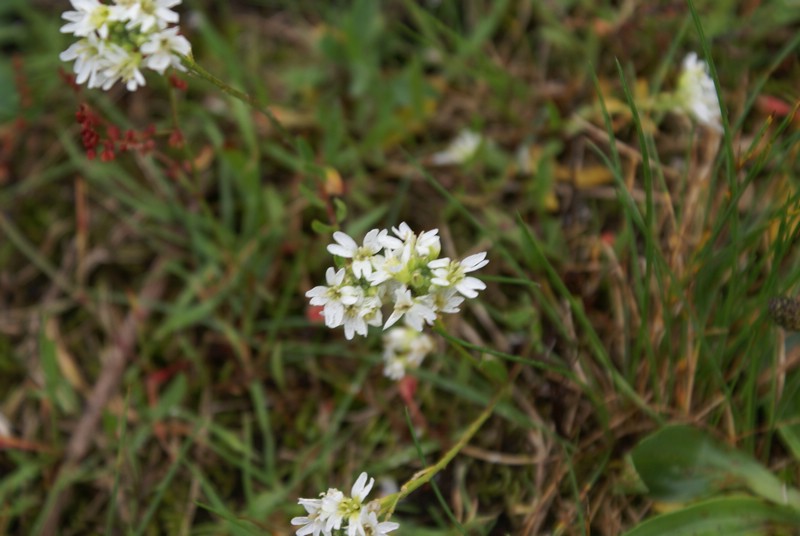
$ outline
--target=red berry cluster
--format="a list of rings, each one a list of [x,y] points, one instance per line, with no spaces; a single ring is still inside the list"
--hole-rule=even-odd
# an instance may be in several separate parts
[[[92,160],[97,157],[98,148],[100,148],[100,159],[105,162],[113,160],[116,156],[117,151],[137,151],[141,154],[147,154],[155,148],[155,142],[152,138],[155,134],[155,126],[151,125],[142,131],[128,130],[124,133],[115,125],[106,125],[106,137],[101,137],[99,130],[105,121],[85,103],[80,105],[75,117],[81,127],[81,138],[88,159]]]

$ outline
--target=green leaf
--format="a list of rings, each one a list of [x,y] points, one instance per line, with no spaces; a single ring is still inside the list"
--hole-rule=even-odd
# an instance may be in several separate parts
[[[795,459],[800,461],[800,425],[796,424],[789,425],[785,425],[778,428],[779,435],[783,441],[790,450]]]
[[[481,358],[480,363],[480,369],[487,373],[488,376],[499,383],[504,383],[508,381],[508,373],[505,365],[503,361],[497,357],[488,353],[484,353]]]
[[[341,222],[346,219],[347,215],[347,207],[345,203],[340,199],[334,197],[333,201],[335,208],[336,218],[337,222]]]
[[[740,496],[729,496],[712,499],[680,510],[653,517],[625,534],[625,536],[675,536],[722,535],[726,536],[743,535],[792,534],[791,530],[800,526],[800,513],[787,507],[775,505],[754,497]]]
[[[14,85],[14,73],[9,61],[0,61],[0,87],[4,88],[0,93],[0,121],[5,121],[10,119],[19,113],[19,97]],[[0,29],[0,38],[4,32]]]
[[[337,230],[336,227],[324,223],[320,221],[315,219],[311,223],[312,230],[317,234],[322,235],[330,235]]]
[[[711,438],[701,431],[685,425],[673,425],[665,427],[646,438],[633,450],[631,457],[637,472],[648,489],[650,495],[657,500],[672,502],[684,502],[726,490],[747,489],[766,499],[779,504],[788,504],[800,511],[800,492],[788,487],[757,462],[748,456]]]

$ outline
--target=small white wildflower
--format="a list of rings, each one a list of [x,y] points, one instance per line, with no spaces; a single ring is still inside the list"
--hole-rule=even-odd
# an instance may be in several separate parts
[[[291,524],[300,527],[295,533],[299,536],[311,535],[318,536],[321,534],[329,534],[329,531],[326,531],[326,518],[322,514],[322,499],[307,499],[301,498],[297,502],[306,509],[307,515],[295,517],[291,519]]]
[[[394,380],[401,380],[405,375],[407,369],[419,367],[424,359],[434,348],[434,343],[432,338],[426,334],[421,333],[410,327],[395,327],[385,333],[383,339],[384,350],[383,354],[384,366],[383,375]]]
[[[140,86],[144,86],[146,82],[144,77],[140,69],[142,66],[142,56],[137,52],[130,52],[126,49],[113,43],[105,50],[105,57],[108,62],[108,66],[102,74],[106,78],[102,85],[102,89],[107,90],[118,80],[122,80],[129,91],[134,91]]]
[[[706,62],[699,60],[696,53],[690,52],[684,59],[682,65],[682,71],[678,81],[676,96],[681,108],[692,115],[697,121],[718,131],[722,131],[720,105],[713,81],[709,75]]]
[[[418,331],[422,331],[424,322],[431,326],[436,319],[436,313],[432,306],[431,298],[427,295],[416,297],[412,297],[411,290],[404,286],[399,288],[395,292],[395,301],[394,310],[384,325],[384,330],[391,326],[403,317],[406,324],[414,329]]]
[[[62,14],[62,18],[69,22],[60,28],[60,33],[70,33],[80,37],[85,37],[95,32],[103,39],[107,38],[109,33],[108,24],[110,12],[108,6],[96,0],[70,0],[75,11],[67,11]]]
[[[441,250],[440,239],[438,235],[438,229],[432,229],[434,230],[421,232],[417,237],[415,248],[416,253],[421,257],[434,258],[438,256]]]
[[[109,62],[104,53],[104,43],[98,38],[96,34],[92,33],[86,37],[81,39],[73,44],[58,56],[63,61],[70,61],[75,60],[74,69],[76,76],[76,83],[82,84],[88,81],[88,88],[101,87],[106,82],[106,76],[103,74],[109,66]]]
[[[339,530],[343,521],[343,517],[341,514],[341,504],[347,499],[342,492],[335,488],[329,488],[327,492],[321,496],[321,515],[325,521],[325,529],[326,536],[333,530]]]
[[[67,11],[61,16],[68,22],[59,29],[63,33],[70,33],[81,39],[71,45],[59,56],[62,61],[75,61],[74,68],[77,83],[88,82],[88,88],[99,87],[107,91],[118,81],[122,81],[130,92],[146,84],[142,69],[148,68],[162,74],[169,66],[184,71],[180,57],[191,53],[191,45],[179,32],[178,28],[168,26],[179,21],[179,16],[171,8],[181,3],[181,0],[114,0],[113,4],[102,3],[98,0],[71,0],[73,10]]]
[[[470,159],[476,152],[482,141],[482,136],[475,132],[466,129],[461,131],[445,150],[436,153],[431,156],[431,163],[438,166],[443,166],[463,163]]]
[[[416,235],[410,227],[406,222],[401,222],[398,227],[392,227],[392,231],[403,243],[413,239]],[[402,247],[402,243],[398,246],[391,249],[399,249],[399,247]]]
[[[383,319],[381,308],[383,304],[382,300],[377,296],[371,296],[364,298],[360,305],[360,314],[364,320],[368,325],[377,327],[382,325]]]
[[[364,530],[366,536],[387,536],[389,532],[391,532],[400,527],[398,523],[389,521],[379,522],[377,515],[374,511],[364,509],[362,512],[362,517],[360,523]]]
[[[382,249],[382,239],[388,233],[384,230],[373,229],[367,233],[363,242],[363,246],[359,246],[349,235],[340,231],[334,232],[333,237],[336,242],[335,244],[330,244],[327,248],[331,254],[342,257],[352,259],[352,270],[356,277],[369,277],[372,272],[372,257]]]
[[[182,0],[118,0],[118,3],[124,4],[129,7],[127,28],[132,29],[138,26],[142,32],[147,32],[153,29],[164,29],[170,24],[177,24],[179,21],[179,15],[170,8],[180,4]]]
[[[416,233],[404,222],[392,229],[393,236],[386,230],[372,229],[364,238],[362,245],[345,233],[338,231],[333,234],[333,241],[326,249],[335,256],[346,259],[345,266],[337,271],[330,267],[326,273],[327,285],[315,287],[306,293],[312,305],[324,306],[323,313],[328,327],[344,326],[345,337],[349,340],[358,334],[366,337],[369,326],[391,327],[402,318],[406,325],[421,333],[425,324],[431,325],[440,313],[457,313],[465,298],[474,298],[486,285],[479,279],[465,275],[484,267],[488,262],[485,252],[470,256],[461,261],[452,261],[448,258],[436,259],[442,247],[437,229]],[[392,311],[383,323],[383,307],[391,304]]]
[[[367,278],[369,282],[372,286],[376,286],[385,283],[393,278],[407,266],[408,259],[400,255],[390,252],[385,255],[376,255],[372,257],[372,263],[374,270],[371,275]]]
[[[463,302],[465,298],[459,294],[455,288],[443,287],[439,287],[432,290],[430,295],[432,299],[435,310],[442,313],[453,314],[460,311],[460,306]]]
[[[467,257],[461,261],[451,261],[447,258],[437,259],[428,263],[428,267],[432,270],[434,277],[430,282],[434,285],[449,287],[453,287],[466,298],[474,298],[478,295],[477,291],[485,289],[486,285],[477,278],[465,276],[465,274],[479,269],[485,266],[489,262],[485,258],[487,252],[481,252]]]
[[[358,302],[359,298],[355,288],[344,284],[345,274],[344,268],[336,272],[332,267],[327,269],[326,274],[326,278],[327,286],[317,286],[306,292],[306,297],[309,297],[311,305],[323,306],[323,316],[327,327],[332,328],[337,327],[343,323],[345,308],[347,306],[352,306]]]
[[[178,27],[173,27],[161,31],[151,35],[148,41],[141,45],[140,50],[146,57],[144,62],[145,66],[161,74],[170,66],[185,72],[185,68],[182,64],[179,55],[188,55],[191,51],[191,47],[187,39],[178,33]]]
[[[347,522],[347,532],[348,536],[367,536],[362,522],[363,504],[364,500],[371,490],[374,484],[374,478],[369,478],[366,472],[362,472],[351,488],[351,497],[343,499],[340,503],[338,512]]]
[[[345,331],[345,338],[351,341],[356,333],[366,338],[368,330],[368,325],[365,318],[365,315],[359,302],[363,302],[363,298],[353,305],[346,306],[344,310],[344,314],[342,323]]]

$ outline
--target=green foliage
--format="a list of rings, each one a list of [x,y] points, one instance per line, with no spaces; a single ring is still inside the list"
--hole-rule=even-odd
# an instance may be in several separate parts
[[[58,32],[60,13],[42,2],[0,0],[0,108],[0,414],[10,420],[10,437],[0,433],[0,534],[37,534],[60,507],[61,534],[288,534],[302,498],[336,486],[343,490],[362,469],[392,485],[410,481],[427,463],[447,459],[425,484],[396,505],[401,534],[718,534],[789,533],[796,522],[800,379],[796,338],[768,322],[768,302],[777,295],[793,299],[798,282],[799,136],[791,111],[798,85],[796,10],[787,3],[696,2],[696,9],[661,2],[641,6],[623,2],[399,1],[186,2],[180,12],[197,64],[232,88],[225,93],[208,77],[189,76],[185,93],[155,75],[135,94],[68,89],[58,74],[66,38]],[[489,251],[485,294],[436,329],[437,349],[405,385],[380,376],[380,334],[350,342],[315,320],[303,293],[323,280],[331,232],[340,229],[356,237],[405,220],[416,230],[439,228],[446,256]],[[693,49],[710,60],[729,115],[722,139],[676,115],[652,112],[646,98],[672,88],[682,54]],[[154,150],[118,152],[114,161],[88,160],[74,113],[85,103],[109,126],[141,132],[153,125]],[[124,372],[104,403],[84,456],[66,465],[66,453],[113,351],[125,352]],[[613,494],[617,467],[628,454],[653,500],[695,501],[631,527],[651,513],[649,501]],[[483,148],[459,166],[436,167],[429,160],[465,127],[481,131]],[[672,421],[692,421],[735,440],[734,448]],[[164,285],[154,298],[142,294],[151,278]],[[483,425],[459,444],[477,420]],[[179,128],[184,144],[170,142]]]

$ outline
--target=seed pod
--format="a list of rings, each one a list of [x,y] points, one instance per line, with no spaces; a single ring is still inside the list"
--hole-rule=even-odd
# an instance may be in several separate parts
[[[784,296],[779,296],[770,299],[768,303],[768,312],[773,321],[782,327],[789,330],[796,331],[800,331],[800,301],[796,298],[792,298]]]

